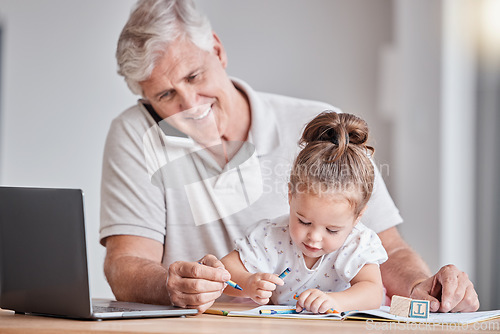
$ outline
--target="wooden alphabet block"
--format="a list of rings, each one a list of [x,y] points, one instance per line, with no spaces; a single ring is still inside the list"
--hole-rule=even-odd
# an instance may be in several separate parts
[[[412,300],[411,303],[410,308],[409,317],[418,318],[428,318],[429,314],[429,301],[427,300]]]
[[[408,317],[410,312],[410,305],[413,299],[400,296],[394,295],[393,295],[391,300],[390,311],[391,314],[404,317]]]

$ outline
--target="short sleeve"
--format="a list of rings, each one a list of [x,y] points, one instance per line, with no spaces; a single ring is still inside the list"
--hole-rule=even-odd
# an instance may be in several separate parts
[[[150,124],[147,117],[136,107],[132,107],[113,121],[108,133],[104,150],[102,171],[101,190],[100,239],[104,246],[106,237],[114,235],[134,235],[149,238],[163,243],[166,231],[166,214],[165,197],[163,191],[152,183],[147,171],[146,162],[144,155],[142,139]]]
[[[274,221],[266,220],[262,220],[248,229],[245,237],[235,241],[235,250],[239,252],[240,259],[247,270],[251,273],[263,272],[270,273],[274,273],[276,264],[278,263],[279,252],[276,251],[276,244],[289,243],[289,235],[287,230],[281,233],[281,225]]]
[[[372,194],[367,204],[367,209],[363,216],[363,224],[378,233],[402,223],[403,221],[398,209],[395,204],[390,195],[380,172],[373,160],[371,161],[375,169],[375,176]]]
[[[380,265],[388,259],[387,254],[379,238],[375,232],[360,223],[358,223],[346,240],[344,244],[339,251],[334,265],[338,275],[347,282],[350,282],[358,273],[365,264],[376,264]]]

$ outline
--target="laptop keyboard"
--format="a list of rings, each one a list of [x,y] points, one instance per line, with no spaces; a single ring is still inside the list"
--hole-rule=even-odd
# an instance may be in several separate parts
[[[98,313],[118,312],[126,312],[141,311],[145,311],[142,309],[125,308],[119,307],[113,307],[97,306],[93,306],[93,312]]]

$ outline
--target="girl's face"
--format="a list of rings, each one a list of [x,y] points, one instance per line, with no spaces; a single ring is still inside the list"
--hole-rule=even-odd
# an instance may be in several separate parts
[[[338,250],[343,244],[355,225],[359,220],[362,214],[355,217],[354,210],[346,199],[339,195],[334,195],[324,194],[320,196],[310,193],[298,192],[294,194],[289,194],[290,214],[289,229],[292,240],[299,248],[302,252],[307,266],[311,268],[317,260],[321,256]]]

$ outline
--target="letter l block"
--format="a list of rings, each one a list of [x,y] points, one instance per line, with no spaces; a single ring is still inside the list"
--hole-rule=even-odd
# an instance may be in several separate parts
[[[409,317],[416,318],[428,318],[429,316],[429,301],[427,300],[412,300],[410,306],[410,308]]]

